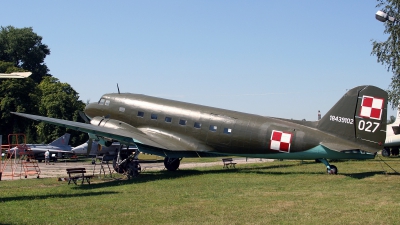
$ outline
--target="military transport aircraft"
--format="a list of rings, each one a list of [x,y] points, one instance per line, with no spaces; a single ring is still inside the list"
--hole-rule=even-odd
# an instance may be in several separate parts
[[[78,146],[72,148],[71,151],[72,152],[77,155],[82,155],[91,156],[95,158],[99,157],[103,157],[103,161],[111,161],[117,156],[118,152],[125,151],[131,151],[127,153],[121,153],[124,154],[130,154],[138,149],[134,146],[130,146],[127,148],[123,145],[118,142],[113,142],[111,146],[102,146],[98,141],[94,140],[95,141],[88,141]]]
[[[387,93],[382,89],[372,86],[358,86],[348,91],[330,110],[321,120],[313,122],[268,117],[171,100],[153,97],[139,94],[123,93],[104,94],[98,102],[88,104],[84,111],[90,120],[90,124],[76,122],[14,112],[14,114],[35,120],[89,133],[90,138],[97,139],[103,144],[108,145],[117,141],[126,145],[135,144],[140,152],[157,155],[165,157],[164,162],[165,167],[171,171],[177,170],[183,157],[232,156],[277,159],[290,159],[319,160],[327,166],[327,172],[336,174],[338,170],[334,165],[330,165],[327,159],[371,159],[375,157],[376,152],[382,149],[385,138],[387,111]],[[129,158],[126,154],[123,158]]]
[[[0,78],[26,78],[28,77],[33,73],[29,72],[15,72],[8,74],[4,73],[0,73]]]

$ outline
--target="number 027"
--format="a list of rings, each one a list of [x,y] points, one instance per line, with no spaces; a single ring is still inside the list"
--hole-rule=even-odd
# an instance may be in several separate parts
[[[364,120],[360,120],[358,124],[358,129],[361,130],[368,132],[375,132],[378,128],[380,124],[381,123],[375,122],[373,122],[373,123],[369,121],[365,122]]]

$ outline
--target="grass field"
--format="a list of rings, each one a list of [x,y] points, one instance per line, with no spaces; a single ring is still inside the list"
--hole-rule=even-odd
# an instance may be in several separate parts
[[[95,179],[91,185],[68,185],[53,178],[9,181],[0,181],[1,192],[0,199],[0,224],[398,224],[400,220],[400,176],[379,160],[334,162],[339,171],[340,175],[327,175],[324,164],[307,161],[278,161],[266,163],[237,165],[237,169],[223,169],[219,166],[204,168],[183,169],[175,172],[161,171],[145,171],[137,179],[127,180],[104,181]],[[400,158],[384,159],[394,169],[400,172]]]

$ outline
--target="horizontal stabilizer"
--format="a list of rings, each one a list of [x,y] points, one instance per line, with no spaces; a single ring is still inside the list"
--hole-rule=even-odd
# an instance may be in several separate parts
[[[29,72],[15,72],[8,74],[4,73],[0,73],[0,78],[26,78],[28,77],[33,73]]]

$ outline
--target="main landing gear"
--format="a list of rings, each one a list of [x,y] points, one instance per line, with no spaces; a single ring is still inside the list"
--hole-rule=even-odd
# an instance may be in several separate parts
[[[182,158],[173,158],[165,157],[164,162],[164,164],[165,168],[169,171],[175,171],[179,168],[180,162]]]
[[[317,160],[325,164],[327,168],[327,173],[330,174],[337,174],[338,172],[338,170],[336,166],[332,165],[331,166],[327,160],[322,158],[323,159],[319,159]]]

